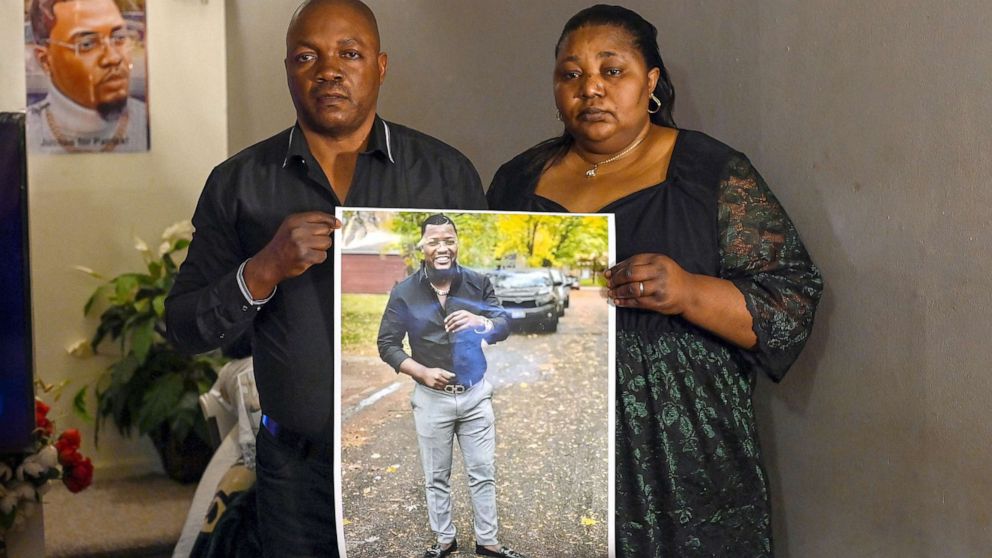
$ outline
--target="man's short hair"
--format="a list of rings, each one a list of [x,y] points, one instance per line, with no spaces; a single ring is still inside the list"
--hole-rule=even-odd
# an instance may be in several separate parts
[[[54,6],[59,3],[73,0],[33,0],[30,8],[29,17],[34,41],[39,44],[45,44],[49,40],[51,32],[56,23],[55,19]]]
[[[421,224],[420,228],[422,237],[424,235],[427,225],[440,225],[451,224],[457,236],[457,226],[451,218],[444,214],[438,213],[440,214],[434,214],[426,218]]]

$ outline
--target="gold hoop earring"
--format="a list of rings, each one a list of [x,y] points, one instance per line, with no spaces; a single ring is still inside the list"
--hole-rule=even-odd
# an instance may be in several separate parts
[[[647,112],[650,114],[654,114],[658,112],[662,108],[662,104],[660,100],[652,93],[649,99],[649,106]],[[655,102],[657,106],[654,110],[651,110],[650,105],[651,101]]]

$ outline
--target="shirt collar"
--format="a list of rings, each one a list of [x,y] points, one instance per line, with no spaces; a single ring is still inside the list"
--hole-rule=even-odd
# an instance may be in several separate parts
[[[462,267],[456,262],[455,264],[457,272],[453,279],[448,293],[454,293],[460,285],[463,277]],[[426,288],[431,289],[432,287],[427,276],[426,263],[422,261],[421,264],[421,268],[419,274],[420,283]]]
[[[388,123],[376,115],[369,136],[366,149],[362,154],[369,154],[378,153],[386,158],[391,163],[395,164],[395,160],[393,155],[391,131]],[[312,156],[299,123],[296,123],[290,130],[286,154],[282,165],[285,169],[290,163],[309,160]]]

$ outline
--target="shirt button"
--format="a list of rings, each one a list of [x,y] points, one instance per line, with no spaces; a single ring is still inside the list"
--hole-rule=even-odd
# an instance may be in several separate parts
[[[220,339],[224,339],[225,337],[225,333],[220,333],[219,336]]]
[[[249,308],[247,305],[243,305],[242,307],[242,311],[245,312],[247,312]]]

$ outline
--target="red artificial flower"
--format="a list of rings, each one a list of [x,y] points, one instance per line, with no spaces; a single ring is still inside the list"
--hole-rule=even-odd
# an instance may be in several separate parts
[[[78,450],[81,443],[81,438],[79,430],[72,428],[66,430],[60,435],[58,440],[54,444],[60,454],[67,450]]]
[[[35,403],[36,424],[38,429],[42,430],[46,436],[52,436],[54,425],[47,417],[48,412],[50,411],[50,407],[42,401],[36,398]]]
[[[70,469],[78,465],[84,458],[82,454],[78,452],[78,450],[71,448],[67,448],[64,450],[59,450],[59,463],[66,469]]]
[[[71,467],[64,467],[62,481],[70,492],[77,493],[91,485],[93,473],[93,466],[89,458],[83,458],[79,453],[74,454],[79,458]]]

